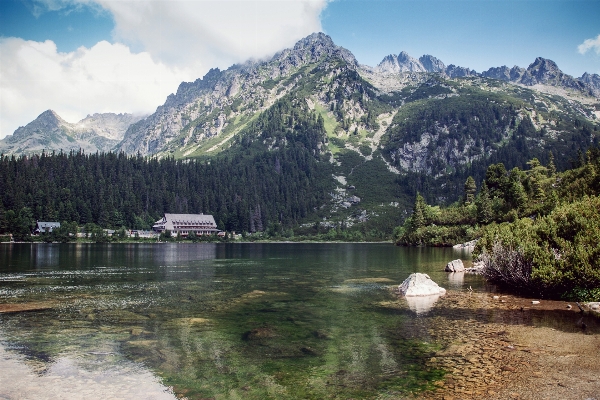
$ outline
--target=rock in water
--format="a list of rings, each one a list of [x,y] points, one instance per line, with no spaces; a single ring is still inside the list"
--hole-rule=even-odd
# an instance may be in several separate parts
[[[450,261],[445,268],[446,273],[447,272],[464,272],[465,268],[462,262],[462,260],[458,259],[457,260]]]
[[[419,296],[442,295],[446,293],[445,289],[437,285],[427,274],[419,273],[412,273],[399,287],[400,294],[408,297],[415,296]]]

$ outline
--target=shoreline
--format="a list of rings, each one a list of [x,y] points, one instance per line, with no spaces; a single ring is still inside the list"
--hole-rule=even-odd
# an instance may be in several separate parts
[[[427,361],[427,367],[449,371],[443,379],[434,383],[434,390],[416,394],[415,398],[443,400],[462,399],[580,399],[597,397],[600,392],[600,365],[597,361],[600,356],[600,316],[582,313],[575,307],[567,309],[569,302],[561,301],[543,300],[538,304],[533,304],[531,299],[510,295],[502,295],[495,299],[493,293],[450,291],[440,298],[434,308],[422,318],[417,318],[415,329],[422,330],[443,347]]]

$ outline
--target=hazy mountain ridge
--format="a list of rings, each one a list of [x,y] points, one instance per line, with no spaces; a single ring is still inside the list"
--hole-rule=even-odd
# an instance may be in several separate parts
[[[52,110],[47,110],[26,126],[18,128],[15,132],[0,141],[0,153],[16,155],[58,151],[68,152],[72,150],[76,151],[80,149],[86,152],[104,152],[111,151],[123,138],[125,132],[132,123],[138,121],[141,117],[130,114],[123,114],[107,113],[90,115],[76,123],[68,123]]]
[[[600,97],[600,75],[584,73],[581,78],[575,78],[562,72],[554,61],[540,57],[536,58],[526,69],[518,66],[510,68],[506,66],[493,67],[481,73],[467,68],[451,65],[446,66],[441,60],[429,55],[424,55],[418,59],[413,58],[405,52],[401,52],[396,56],[392,54],[385,57],[373,70],[384,74],[409,72],[424,73],[440,73],[451,78],[480,76],[528,86],[540,85],[547,85],[573,89],[594,97]]]

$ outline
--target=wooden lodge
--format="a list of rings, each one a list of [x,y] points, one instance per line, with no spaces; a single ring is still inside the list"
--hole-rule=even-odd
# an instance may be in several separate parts
[[[155,222],[152,229],[156,232],[162,233],[168,230],[174,235],[187,236],[190,234],[203,235],[219,234],[216,223],[212,215],[198,214],[165,214],[163,218]]]

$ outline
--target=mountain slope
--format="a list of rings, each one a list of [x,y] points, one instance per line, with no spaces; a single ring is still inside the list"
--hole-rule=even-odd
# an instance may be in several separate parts
[[[214,152],[223,148],[227,141],[250,121],[297,85],[297,81],[313,69],[323,60],[336,60],[356,66],[356,61],[351,53],[344,49],[335,45],[329,36],[319,33],[311,35],[300,41],[291,49],[286,49],[265,62],[250,62],[240,65],[235,65],[224,71],[213,69],[202,78],[190,83],[182,83],[175,94],[168,97],[166,101],[154,114],[130,128],[118,149],[131,154],[138,153],[145,155],[161,153],[184,157]]]

